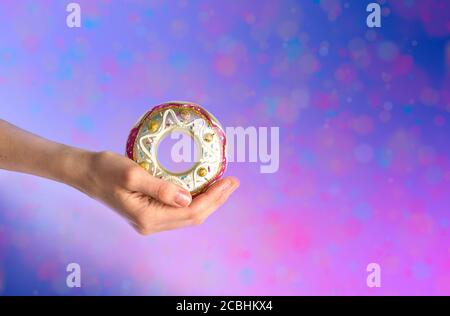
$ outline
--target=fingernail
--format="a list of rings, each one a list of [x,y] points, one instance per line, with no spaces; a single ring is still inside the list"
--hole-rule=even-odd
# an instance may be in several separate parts
[[[238,182],[234,182],[234,183],[230,191],[230,194],[234,192],[240,185],[240,183]]]
[[[175,196],[175,203],[180,206],[182,207],[186,207],[189,206],[192,200],[192,199],[191,195],[184,191],[178,191]]]
[[[227,180],[223,181],[220,187],[221,191],[226,191],[230,189],[232,185],[232,180],[231,182],[228,178]]]

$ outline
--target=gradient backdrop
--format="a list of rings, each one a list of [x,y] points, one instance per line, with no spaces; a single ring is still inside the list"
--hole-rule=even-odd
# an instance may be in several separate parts
[[[162,1],[80,0],[83,28],[71,30],[65,25],[67,1],[0,0],[0,117],[47,138],[92,150],[112,150],[123,154],[128,130],[150,106],[173,99],[189,100],[202,104],[220,119],[224,126],[279,126],[281,135],[280,168],[276,174],[260,174],[258,163],[232,163],[226,173],[241,178],[241,187],[230,200],[202,226],[146,237],[138,236],[118,215],[69,187],[29,176],[0,171],[0,290],[1,294],[118,295],[234,294],[239,295],[325,295],[450,294],[450,1],[414,0],[379,1],[383,7],[382,28],[370,30],[366,25],[366,0],[241,1],[198,1],[182,0]],[[82,269],[82,289],[70,289],[65,286],[67,263],[78,262]],[[366,287],[366,266],[372,262],[381,264],[382,288]]]

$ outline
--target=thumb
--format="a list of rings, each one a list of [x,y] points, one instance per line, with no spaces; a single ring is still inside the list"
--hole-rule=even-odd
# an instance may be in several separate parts
[[[152,176],[146,172],[142,172],[140,178],[135,182],[135,186],[136,191],[140,192],[153,198],[156,199],[165,204],[177,207],[186,207],[190,205],[192,201],[192,197],[189,191],[173,183]]]

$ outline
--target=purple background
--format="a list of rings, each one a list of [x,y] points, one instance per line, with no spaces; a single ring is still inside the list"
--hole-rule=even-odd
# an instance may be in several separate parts
[[[450,40],[450,1],[403,0],[382,1],[383,15],[381,29],[370,29],[365,25],[367,1],[333,0],[275,1],[271,0],[237,1],[104,1],[80,0],[83,28],[70,30],[65,24],[67,1],[2,0],[0,4],[0,117],[50,139],[93,150],[113,150],[123,154],[128,131],[141,114],[157,103],[175,99],[190,100],[203,105],[220,119],[224,126],[279,126],[281,131],[280,170],[274,174],[260,174],[258,163],[231,163],[226,174],[239,176],[242,186],[229,201],[202,226],[142,238],[112,211],[67,186],[29,176],[0,171],[0,294],[60,294],[64,295],[105,294],[171,295],[176,294],[331,295],[450,294]],[[82,289],[68,289],[65,284],[67,263],[78,262],[82,269]],[[366,287],[366,266],[373,261],[381,265],[382,288]]]

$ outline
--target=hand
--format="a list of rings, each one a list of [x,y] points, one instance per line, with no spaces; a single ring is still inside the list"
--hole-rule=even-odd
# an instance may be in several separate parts
[[[70,185],[99,200],[118,212],[130,221],[137,231],[145,235],[161,231],[192,225],[200,224],[229,198],[231,194],[239,185],[238,179],[230,177],[218,181],[204,193],[196,197],[193,201],[189,193],[176,185],[151,176],[134,162],[123,156],[107,152],[94,153],[50,141],[27,132],[4,121],[0,120],[0,169],[31,174],[61,182]]]
[[[75,186],[92,197],[101,201],[127,218],[137,231],[144,235],[203,223],[206,219],[210,215],[222,205],[239,185],[237,178],[230,177],[219,180],[204,193],[199,195],[193,201],[189,192],[179,186],[152,176],[133,161],[125,157],[110,152],[88,153],[88,159],[84,159],[88,165],[85,176],[80,184]]]

